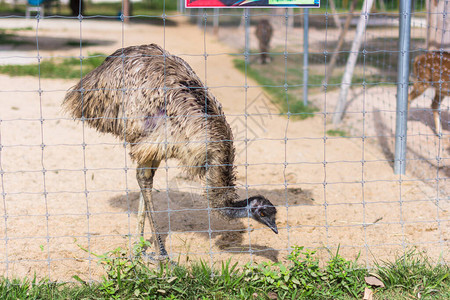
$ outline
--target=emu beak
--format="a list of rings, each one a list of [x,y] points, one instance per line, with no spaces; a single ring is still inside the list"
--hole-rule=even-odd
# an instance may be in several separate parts
[[[276,234],[278,234],[278,230],[276,225],[275,220],[264,220],[266,221],[266,225]]]

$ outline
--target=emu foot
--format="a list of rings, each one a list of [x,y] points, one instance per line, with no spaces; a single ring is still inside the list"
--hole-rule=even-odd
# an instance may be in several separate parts
[[[146,263],[156,264],[163,265],[167,263],[174,265],[175,263],[171,260],[169,256],[165,250],[159,254],[156,254],[156,252],[147,252],[148,246],[147,244],[146,246],[135,249],[139,251],[136,252],[136,256]]]
[[[142,257],[144,261],[152,263],[163,263],[168,262],[170,261],[170,257],[167,255],[158,255],[154,252],[150,252],[148,253],[144,251],[141,253],[141,257]]]
[[[142,252],[141,257],[145,263],[156,265],[158,265],[160,269],[167,265],[173,267],[177,266],[177,263],[170,259],[171,258],[167,255],[158,255],[154,252],[149,252],[151,253]]]
[[[154,252],[147,252],[147,249],[152,249],[152,243],[149,241],[144,239],[141,235],[135,243],[133,249],[134,256],[139,259],[146,263],[158,264],[161,266],[168,263],[172,265],[177,265],[171,261],[169,256],[164,246],[160,237],[158,235],[157,239],[158,243],[157,242],[156,248],[160,247],[159,248],[159,255]]]

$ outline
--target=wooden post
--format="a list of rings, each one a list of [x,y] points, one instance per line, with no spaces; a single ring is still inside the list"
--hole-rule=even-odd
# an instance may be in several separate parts
[[[219,27],[219,8],[214,8],[213,25],[213,33],[216,35],[218,35]]]

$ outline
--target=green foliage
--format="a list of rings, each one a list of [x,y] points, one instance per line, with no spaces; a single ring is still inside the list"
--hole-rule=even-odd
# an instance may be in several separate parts
[[[99,259],[99,264],[104,266],[105,274],[100,282],[88,284],[78,276],[72,276],[79,284],[65,284],[50,282],[46,280],[34,280],[0,279],[0,299],[7,299],[224,299],[361,299],[364,290],[367,286],[364,279],[368,274],[368,270],[357,265],[358,257],[352,262],[339,255],[339,248],[327,263],[321,263],[315,251],[296,246],[287,257],[287,263],[264,262],[256,265],[248,264],[241,268],[230,260],[221,263],[219,269],[202,260],[189,266],[180,266],[170,262],[162,262],[156,266],[151,267],[144,262],[141,256],[142,251],[151,245],[142,238],[131,250],[117,248],[102,255],[91,253]],[[373,272],[387,287],[375,290],[375,299],[410,299],[420,297],[426,299],[448,299],[450,295],[449,266],[431,264],[427,258],[412,251],[391,263],[377,264]]]
[[[116,249],[98,257],[106,272],[99,289],[105,296],[113,298],[125,298],[131,295],[152,299],[164,298],[168,300],[172,297],[194,299],[199,296],[209,299],[214,298],[225,299],[249,298],[256,294],[266,298],[269,293],[276,293],[281,297],[310,299],[339,297],[344,296],[359,297],[365,288],[364,277],[367,271],[358,267],[356,262],[347,261],[336,253],[325,268],[321,268],[315,251],[306,250],[302,247],[295,247],[287,257],[289,264],[266,262],[256,265],[247,264],[241,270],[236,263],[232,264],[230,260],[222,263],[220,269],[211,268],[205,261],[193,264],[190,268],[174,265],[169,262],[160,263],[159,268],[150,268],[139,259],[141,251],[149,246],[145,240],[141,239],[140,243],[133,249],[133,255],[130,259],[128,252],[121,248]]]
[[[315,257],[316,251],[306,250],[302,247],[294,247],[293,251],[287,256],[290,265],[286,266],[281,263],[275,263],[265,262],[256,266],[246,265],[245,269],[246,279],[252,282],[257,282],[267,291],[282,292],[283,297],[307,299],[329,299],[347,297],[360,297],[362,294],[366,285],[364,281],[364,276],[368,273],[365,269],[358,267],[356,261],[348,261],[341,257],[337,252],[328,263],[324,269],[320,267],[319,259]]]
[[[393,262],[388,262],[376,263],[376,272],[385,285],[387,289],[399,290],[403,289],[416,296],[420,294],[423,298],[438,295],[445,291],[450,297],[450,269],[448,265],[441,264],[433,265],[425,255],[413,249],[408,251],[402,256]],[[439,297],[439,299],[444,299]]]
[[[4,278],[0,279],[0,299],[8,300],[25,299],[83,299],[92,298],[92,296],[98,293],[97,289],[95,285],[79,285],[67,284],[51,282],[47,280],[37,280],[35,276],[31,281],[27,279],[21,280]]]
[[[34,30],[33,27],[29,26],[25,27],[22,27],[8,28],[9,31],[32,31]]]
[[[329,288],[329,294],[333,296],[333,297],[350,295],[356,298],[363,294],[365,286],[364,277],[367,276],[367,270],[360,267],[357,263],[359,256],[353,261],[349,261],[345,259],[338,254],[339,248],[335,255],[328,263],[326,267],[326,275],[323,279],[328,282]]]
[[[300,90],[298,82],[289,82],[287,86],[291,85],[287,89],[284,87],[285,81],[284,77],[279,74],[285,70],[278,70],[279,65],[275,62],[273,62],[269,65],[254,66],[248,64],[246,65],[244,60],[238,59],[233,60],[235,67],[257,82],[271,97],[272,102],[278,106],[281,113],[285,114],[289,112],[294,118],[304,119],[313,116],[318,109],[312,106],[305,106],[303,103],[303,99],[298,95],[302,95]]]
[[[290,113],[295,118],[304,119],[315,115],[318,109],[309,103],[306,107],[303,103],[303,54],[295,53],[290,53],[286,55],[278,49],[273,49],[271,54],[272,62],[267,64],[261,64],[254,62],[256,59],[256,54],[251,54],[250,63],[246,64],[243,59],[233,59],[235,68],[246,74],[250,78],[254,79],[271,97],[272,102],[277,105],[282,114]],[[360,56],[357,64],[357,68],[352,78],[352,86],[358,86],[368,88],[375,86],[383,85],[396,80],[389,77],[389,72],[387,72],[380,67],[378,59],[374,60],[366,60],[365,56]],[[310,53],[309,58],[310,63],[308,77],[308,94],[323,93],[323,84],[325,77],[325,70],[323,66],[328,63],[325,56],[321,53]],[[337,69],[328,80],[326,91],[331,91],[340,87],[342,80],[343,70]],[[342,52],[338,62],[346,62],[348,53]],[[367,72],[364,66],[368,65],[376,71]]]
[[[39,76],[42,78],[58,78],[69,79],[80,78],[80,76],[84,76],[102,63],[106,56],[106,55],[99,53],[94,53],[82,59],[74,58],[65,58],[61,60],[53,59],[48,59],[50,60],[43,59],[40,64],[16,65],[8,65],[0,66],[0,72],[12,76]]]
[[[342,130],[337,130],[331,129],[326,131],[327,135],[332,136],[338,136],[343,137],[347,136],[347,133],[346,132]]]
[[[67,41],[66,44],[68,46],[72,46],[79,47],[80,45],[80,41],[78,40],[69,40],[71,41]],[[82,41],[81,43],[82,47],[85,47],[98,45],[97,43],[88,41]]]
[[[162,9],[169,10],[176,10],[177,8],[177,0],[154,1],[152,0],[144,0],[142,5],[150,9],[155,10],[164,10]]]
[[[232,265],[229,261],[222,263],[220,272],[211,268],[203,260],[195,264],[188,268],[176,265],[171,262],[160,262],[158,268],[150,268],[142,261],[141,256],[142,251],[151,245],[148,242],[141,238],[140,242],[134,247],[132,256],[130,257],[128,252],[121,248],[118,248],[103,255],[95,255],[101,260],[98,262],[104,265],[106,273],[100,285],[99,289],[105,297],[114,299],[134,297],[149,299],[178,299],[182,298],[195,299],[199,296],[209,299],[213,297],[225,299],[231,293],[231,295],[238,293],[244,274],[240,273],[237,267],[237,263]]]
[[[161,15],[163,11],[167,13],[175,11],[177,8],[177,0],[154,1],[150,0],[143,0],[145,1],[131,3],[132,7],[132,15]],[[85,0],[85,16],[92,16],[98,15],[105,16],[117,16],[122,8],[121,2],[108,2],[108,1],[97,3]],[[18,3],[13,5],[5,2],[0,2],[0,12],[7,13],[5,14],[11,13],[25,15],[26,5]],[[59,15],[70,15],[71,13],[69,6],[62,5],[58,14]]]
[[[168,12],[177,10],[177,4],[176,0],[156,1],[145,0],[141,2],[131,2],[131,12],[133,16],[140,15],[161,15],[163,11]],[[93,3],[85,1],[86,5],[85,14],[90,15],[102,15],[117,16],[122,9],[122,2],[106,2]]]

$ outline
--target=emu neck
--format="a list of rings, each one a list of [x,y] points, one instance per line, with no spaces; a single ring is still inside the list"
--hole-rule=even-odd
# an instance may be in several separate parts
[[[226,131],[224,136],[218,136],[213,138],[212,140],[221,140],[221,142],[212,144],[210,148],[217,147],[207,156],[212,159],[208,163],[208,168],[206,168],[206,185],[208,188],[208,196],[211,206],[217,209],[225,216],[229,218],[236,218],[247,217],[248,213],[246,208],[247,204],[247,200],[237,202],[238,196],[236,192],[235,181],[234,154],[234,148],[232,144],[232,139],[231,130],[228,125],[223,128]]]
[[[247,200],[243,200],[239,201],[231,202],[230,205],[222,210],[222,213],[230,218],[245,218],[249,216],[249,208]]]

